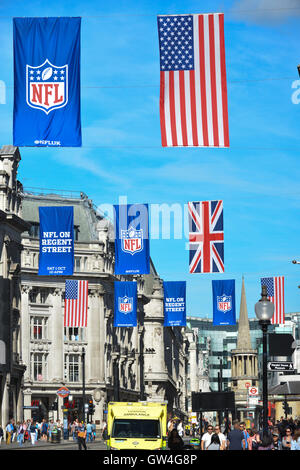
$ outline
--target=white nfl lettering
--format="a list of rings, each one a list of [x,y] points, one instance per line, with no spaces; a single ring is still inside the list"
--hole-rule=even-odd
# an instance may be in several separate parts
[[[44,63],[39,66],[34,66],[26,65],[26,102],[30,107],[44,111],[47,115],[52,111],[66,106],[68,102],[68,65],[60,66],[56,66],[50,63],[50,62],[47,58]]]
[[[143,250],[143,231],[142,229],[138,230],[136,230],[131,227],[130,226],[128,230],[121,230],[121,247],[124,252],[129,253],[133,255]]]

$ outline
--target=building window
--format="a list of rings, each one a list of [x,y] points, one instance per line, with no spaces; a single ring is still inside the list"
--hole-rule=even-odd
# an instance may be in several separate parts
[[[40,232],[40,227],[39,223],[35,222],[31,222],[31,224],[30,228],[28,232],[30,237],[37,238],[39,238]]]
[[[48,292],[45,290],[41,290],[40,293],[40,302],[41,304],[45,304],[47,301],[48,296]]]
[[[83,335],[84,328],[72,327],[70,328],[64,328],[64,341],[83,341],[84,339],[84,333]]]
[[[33,289],[29,291],[29,302],[32,303],[37,303],[37,301],[38,291],[35,289]]]
[[[65,373],[65,379],[70,382],[79,382],[80,380],[80,376],[79,374],[80,370],[80,366],[81,356],[77,354],[71,354],[65,356],[65,363],[64,367]]]
[[[80,257],[75,257],[75,272],[80,272],[81,268],[81,261]]]
[[[32,356],[32,377],[34,381],[43,381],[47,379],[47,361],[46,354],[42,353],[34,353]]]
[[[31,317],[30,322],[31,332],[30,339],[33,340],[43,340],[47,339],[48,335],[48,319],[47,317],[37,316],[33,316],[35,317]]]
[[[42,319],[40,318],[36,318],[34,319],[33,332],[33,339],[38,340],[43,338],[43,336],[42,331],[43,333]]]

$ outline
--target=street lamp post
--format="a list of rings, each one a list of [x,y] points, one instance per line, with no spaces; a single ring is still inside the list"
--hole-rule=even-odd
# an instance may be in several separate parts
[[[223,391],[223,361],[218,356],[218,358],[220,361],[220,370],[218,373],[218,391],[221,392]],[[219,415],[218,413],[219,419],[219,424],[221,427],[222,419],[222,411],[219,411]]]
[[[263,436],[267,435],[268,431],[268,389],[267,366],[267,332],[270,321],[274,313],[274,304],[268,299],[267,294],[267,287],[262,285],[261,299],[255,305],[255,312],[262,330],[263,336],[263,401]]]
[[[85,349],[86,348],[82,347],[82,392],[83,410],[83,420],[85,423]]]

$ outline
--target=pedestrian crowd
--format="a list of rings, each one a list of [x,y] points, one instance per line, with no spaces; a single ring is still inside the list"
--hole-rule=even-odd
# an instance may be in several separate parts
[[[184,437],[188,437],[195,438],[201,450],[266,450],[300,450],[300,420],[286,419],[282,417],[279,421],[269,420],[268,425],[268,430],[264,434],[262,430],[255,429],[253,426],[247,428],[245,422],[234,420],[232,425],[230,421],[225,419],[221,426],[217,424],[213,426],[204,420],[202,429],[196,425],[186,425],[184,428],[182,421],[171,419],[168,423],[168,448],[172,450],[180,450],[188,447],[184,442]]]
[[[47,422],[45,418],[39,422],[31,419],[21,422],[17,422],[13,419],[10,419],[4,430],[0,425],[0,446],[5,438],[6,445],[9,445],[14,442],[18,442],[19,446],[22,446],[27,443],[31,443],[31,445],[35,445],[38,441],[59,442],[61,438],[68,439],[70,438],[77,442],[79,450],[84,449],[86,450],[86,442],[93,442],[96,438],[96,427],[93,421],[85,424],[83,421],[76,420],[64,425],[58,418],[55,422],[52,418]]]

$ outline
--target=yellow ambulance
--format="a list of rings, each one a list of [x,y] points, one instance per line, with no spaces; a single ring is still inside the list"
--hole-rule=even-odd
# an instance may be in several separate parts
[[[112,450],[134,449],[159,450],[166,449],[167,433],[167,403],[143,402],[108,402],[107,427],[107,449]]]

